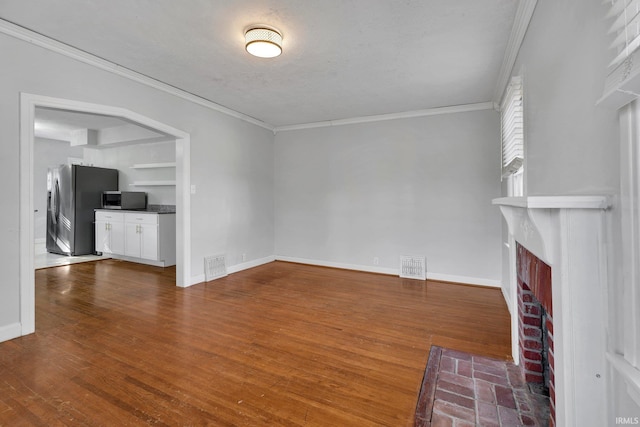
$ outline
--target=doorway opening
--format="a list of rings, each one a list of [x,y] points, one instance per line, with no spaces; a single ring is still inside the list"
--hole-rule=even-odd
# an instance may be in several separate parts
[[[190,158],[190,138],[189,134],[163,123],[123,108],[81,102],[22,93],[21,98],[20,135],[20,272],[20,321],[21,335],[26,335],[35,331],[35,287],[34,260],[35,256],[34,245],[35,241],[34,184],[34,151],[36,111],[55,111],[63,113],[99,117],[107,117],[115,121],[120,121],[135,128],[139,135],[145,135],[144,130],[148,131],[146,136],[140,136],[141,142],[175,141],[175,196],[176,218],[176,286],[185,287],[191,285],[190,262]]]

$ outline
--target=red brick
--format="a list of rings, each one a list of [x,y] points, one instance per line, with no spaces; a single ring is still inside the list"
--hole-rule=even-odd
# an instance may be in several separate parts
[[[492,404],[495,404],[496,400],[495,399],[494,389],[492,384],[486,381],[479,379],[475,379],[475,396],[476,400]]]
[[[534,297],[533,294],[529,293],[523,293],[522,298],[523,302],[532,302],[534,301]]]
[[[478,424],[484,427],[491,426],[500,426],[498,416],[497,407],[494,405],[481,402],[477,402],[477,408]]]
[[[538,373],[525,372],[525,378],[526,382],[533,383],[541,383],[544,381],[543,376],[542,374]]]
[[[499,418],[502,426],[518,426],[520,423],[520,418],[518,413],[515,409],[499,406],[498,407]]]
[[[524,364],[524,369],[527,371],[539,372],[543,372],[543,368],[541,363],[525,361]]]
[[[437,386],[438,390],[442,390],[457,394],[464,396],[474,398],[474,393],[473,388],[451,383],[446,381],[438,380]]]
[[[500,368],[495,367],[481,364],[474,363],[473,367],[474,371],[478,371],[487,373],[498,376],[504,376],[506,375],[506,371],[504,367]]]
[[[471,422],[475,422],[475,410],[472,410],[448,403],[441,400],[436,400],[434,404],[434,413],[439,413],[453,418],[457,418]]]
[[[524,307],[524,312],[527,314],[538,316],[540,315],[540,309],[539,305],[535,304],[526,304]]]
[[[456,419],[455,422],[455,427],[476,427],[476,425],[477,424],[458,419]]]
[[[550,335],[548,337],[548,345],[549,349],[554,350],[554,342],[553,337],[554,336]]]
[[[440,371],[453,372],[451,373],[455,372],[455,360],[450,357],[444,356],[442,356],[440,360]]]
[[[454,427],[454,420],[451,418],[441,414],[434,413],[432,417],[430,425],[433,427]]]
[[[449,403],[455,404],[459,406],[465,407],[471,409],[475,409],[475,400],[462,396],[457,394],[451,393],[442,389],[438,388],[435,394],[435,399],[439,399]]]
[[[438,376],[438,381],[442,380],[451,383],[470,388],[474,386],[473,379],[463,376],[447,372],[440,372]]]
[[[496,384],[507,386],[509,385],[506,376],[497,376],[487,373],[479,371],[475,371],[474,373],[474,377],[478,379],[480,379]]]
[[[548,360],[549,366],[553,368],[555,366],[554,363],[554,352],[551,350],[550,349],[547,353]]]
[[[543,347],[541,342],[533,340],[523,340],[524,349],[525,348],[531,350],[542,350]]]
[[[521,414],[520,416],[522,423],[522,425],[527,426],[533,426],[537,425],[536,421],[532,418],[526,415]]]
[[[549,316],[547,316],[545,324],[547,329],[550,334],[553,334],[553,321],[551,317]]]
[[[524,326],[523,331],[524,336],[532,338],[540,338],[542,337],[542,333],[541,329],[532,327],[525,327]]]
[[[472,376],[472,366],[471,362],[462,360],[458,360],[456,373],[463,376],[471,378]]]
[[[506,362],[502,360],[499,360],[481,356],[473,356],[473,359],[474,365],[479,364],[480,364],[488,366],[492,366],[498,368],[504,369],[506,365]]]
[[[498,384],[495,388],[496,397],[498,405],[501,406],[516,409],[516,405],[512,390],[508,387],[498,386]]]
[[[523,323],[529,325],[541,327],[541,318],[536,316],[529,316],[525,315],[523,319]]]
[[[542,356],[541,352],[537,351],[526,350],[522,352],[522,354],[523,358],[530,361],[540,361],[542,360]]]

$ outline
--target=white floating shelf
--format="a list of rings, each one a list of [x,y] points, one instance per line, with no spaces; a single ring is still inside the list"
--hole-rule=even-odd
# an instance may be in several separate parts
[[[169,168],[176,167],[176,162],[166,162],[164,163],[159,163],[139,164],[135,164],[130,167],[133,169],[144,169],[165,168]]]
[[[159,180],[155,181],[136,181],[129,185],[134,186],[175,186],[177,181],[173,180],[164,180],[162,181]]]

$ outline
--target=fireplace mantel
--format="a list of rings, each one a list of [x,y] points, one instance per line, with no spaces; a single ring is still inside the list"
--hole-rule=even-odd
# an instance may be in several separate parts
[[[546,196],[508,197],[493,199],[492,203],[499,206],[507,223],[509,232],[516,240],[541,259],[548,263],[552,263],[556,255],[553,251],[556,247],[555,242],[557,238],[558,226],[551,220],[562,211],[578,209],[590,209],[601,210],[608,209],[612,203],[610,196],[590,195],[588,196]]]
[[[605,415],[606,368],[606,326],[605,287],[607,276],[606,250],[608,243],[605,211],[613,205],[612,197],[605,195],[581,195],[577,196],[544,196],[494,198],[492,204],[499,206],[508,226],[509,236],[509,277],[503,288],[512,319],[512,344],[514,361],[519,362],[517,335],[518,327],[516,264],[515,242],[519,243],[551,267],[553,304],[556,410],[557,425],[570,426],[606,425]]]

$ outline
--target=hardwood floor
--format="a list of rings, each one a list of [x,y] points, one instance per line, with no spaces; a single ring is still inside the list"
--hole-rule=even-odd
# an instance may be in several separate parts
[[[411,426],[422,378],[431,344],[506,359],[510,353],[508,310],[498,289],[402,279],[395,277],[287,263],[275,262],[185,289],[175,288],[175,270],[111,260],[36,270],[36,333],[0,344],[0,425],[95,425],[334,426]]]

